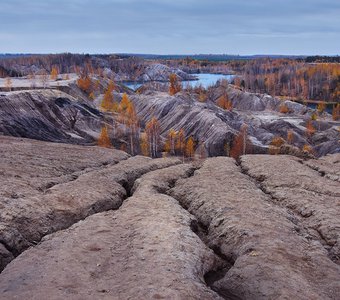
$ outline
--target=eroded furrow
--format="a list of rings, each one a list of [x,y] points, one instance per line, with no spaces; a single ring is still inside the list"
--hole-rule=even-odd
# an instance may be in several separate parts
[[[311,160],[303,161],[302,164],[316,171],[322,177],[326,177],[327,179],[335,181],[340,182],[340,154],[335,154],[319,158],[318,160]]]
[[[75,223],[99,212],[118,209],[124,200],[130,195],[130,191],[136,179],[144,174],[154,170],[163,168],[180,163],[180,161],[175,159],[159,159],[153,160],[149,158],[136,156],[122,161],[114,165],[84,173],[74,180],[67,182],[58,184],[48,189],[45,193],[29,197],[22,197],[1,203],[2,207],[0,214],[0,242],[9,249],[13,257],[17,256],[29,247],[36,245],[40,241],[42,237],[51,233],[70,227]],[[0,271],[8,264],[8,259],[4,257],[0,266]],[[7,257],[6,253],[2,254]]]
[[[202,163],[196,163],[187,168],[186,175],[179,178],[175,178],[169,181],[167,186],[159,185],[159,182],[153,184],[153,187],[157,189],[157,192],[164,195],[171,196],[171,199],[175,199],[178,203],[191,217],[190,228],[193,233],[195,233],[205,246],[211,250],[212,250],[216,257],[213,264],[210,268],[206,270],[203,277],[206,285],[210,288],[220,296],[225,299],[239,299],[234,295],[230,294],[225,291],[221,292],[217,289],[215,289],[213,284],[217,281],[224,277],[228,270],[233,266],[234,262],[230,257],[226,257],[217,246],[209,246],[209,242],[208,229],[203,223],[199,222],[196,218],[188,209],[183,202],[175,198],[171,193],[171,189],[175,187],[178,180],[183,179],[183,177],[187,179],[194,176],[195,172],[200,168]]]
[[[11,263],[0,276],[0,294],[7,299],[24,298],[42,299],[48,295],[49,299],[212,299],[221,299],[221,297],[207,286],[204,280],[205,275],[216,266],[219,259],[201,240],[191,229],[196,219],[182,208],[174,198],[164,194],[178,178],[188,178],[192,173],[192,165],[182,164],[150,172],[137,180],[132,190],[133,195],[124,201],[119,210],[95,214],[65,230],[46,236],[40,244],[24,252]]]
[[[215,291],[229,299],[252,299],[295,298],[298,294],[301,299],[335,299],[340,291],[340,267],[327,258],[327,254],[321,245],[310,240],[301,233],[292,215],[284,208],[273,203],[269,196],[265,194],[258,188],[256,183],[246,175],[241,173],[239,168],[232,159],[224,158],[213,158],[205,161],[202,168],[196,171],[193,177],[177,181],[175,187],[170,191],[170,195],[177,199],[203,226],[205,233],[204,237],[209,248],[215,249],[232,263],[231,268],[217,274],[210,284]]]
[[[326,173],[327,164],[313,160],[301,163],[297,158],[286,156],[273,157],[271,156],[244,156],[241,160],[241,165],[244,173],[245,173],[255,180],[260,188],[271,197],[274,203],[289,210],[299,221],[299,226],[305,236],[320,243],[327,251],[330,259],[340,265],[340,186],[339,182],[330,179],[323,175],[306,164],[322,164]],[[335,174],[340,172],[340,166],[332,165],[331,173]],[[329,160],[334,159],[330,155]]]

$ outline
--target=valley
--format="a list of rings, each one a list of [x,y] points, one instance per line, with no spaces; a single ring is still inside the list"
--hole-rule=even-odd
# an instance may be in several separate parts
[[[160,61],[130,58],[72,55],[53,55],[4,59],[3,65],[8,74],[0,80],[0,299],[66,299],[337,299],[340,292],[340,192],[340,120],[319,103],[315,110],[293,99],[250,91],[237,85],[237,72],[222,72],[218,74],[189,72]]]
[[[82,67],[71,67],[79,73],[59,74],[58,70],[65,67],[50,67],[57,74],[53,75],[35,65],[29,67],[36,69],[37,75],[25,75],[21,77],[0,79],[1,115],[0,132],[6,135],[19,136],[49,141],[85,144],[96,144],[103,127],[107,127],[112,145],[133,154],[142,153],[141,147],[142,137],[146,135],[146,126],[154,118],[159,126],[157,136],[157,151],[152,156],[159,157],[167,153],[167,146],[170,131],[182,132],[185,141],[193,138],[195,156],[204,156],[229,155],[242,128],[246,126],[247,146],[243,154],[250,153],[257,154],[273,152],[303,156],[318,157],[328,154],[339,152],[339,120],[328,113],[325,108],[312,109],[298,102],[264,94],[252,93],[239,88],[233,81],[237,79],[234,75],[190,74],[158,63],[142,60],[111,58],[107,61],[103,58],[93,56],[90,61]],[[121,100],[124,94],[135,112],[135,129],[127,124],[126,107],[122,108]],[[169,93],[169,76],[174,73],[180,88],[174,94]],[[16,72],[30,72],[27,65],[13,65]],[[183,149],[178,149],[177,154],[185,154]],[[111,103],[103,104],[105,96]],[[66,61],[71,59],[66,55]]]

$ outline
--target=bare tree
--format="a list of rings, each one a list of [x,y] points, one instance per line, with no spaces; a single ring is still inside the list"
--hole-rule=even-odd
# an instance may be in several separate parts
[[[40,80],[41,78],[41,82],[44,89],[47,87],[49,79],[49,76],[46,72],[45,70],[42,74]]]
[[[9,91],[11,91],[12,87],[12,81],[10,77],[7,77],[5,80],[5,88]]]

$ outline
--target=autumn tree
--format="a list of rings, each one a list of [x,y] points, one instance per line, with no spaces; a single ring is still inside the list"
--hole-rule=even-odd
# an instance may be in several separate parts
[[[116,106],[115,105],[114,101],[113,92],[114,87],[113,85],[109,85],[107,89],[104,94],[103,99],[101,103],[101,108],[105,111],[114,111]]]
[[[134,106],[130,101],[126,110],[126,115],[127,121],[126,123],[128,127],[129,131],[129,137],[130,143],[129,141],[130,147],[130,152],[133,156],[134,155],[138,152],[136,150],[139,139],[139,121]]]
[[[271,141],[270,145],[269,146],[269,154],[274,155],[276,155],[280,153],[280,148],[285,142],[286,141],[282,138],[278,136],[275,136]]]
[[[287,140],[288,144],[293,144],[294,138],[294,134],[293,130],[288,130],[287,135]]]
[[[239,134],[234,138],[232,146],[230,150],[230,156],[236,159],[238,159],[241,155],[245,155],[247,151],[247,145],[248,141],[247,134],[247,125],[245,124],[244,123],[241,127]]]
[[[310,145],[306,144],[305,144],[302,149],[303,152],[306,152],[313,155],[314,153],[313,149]]]
[[[230,111],[232,110],[232,104],[231,100],[229,100],[227,93],[222,93],[224,94],[220,97],[218,99],[216,103],[217,105],[218,106],[223,109]]]
[[[149,152],[148,138],[146,133],[142,133],[144,134],[141,134],[140,143],[140,147],[142,155],[147,156],[149,156],[150,153]]]
[[[95,95],[94,92],[91,92],[89,95],[89,99],[93,101],[95,99]]]
[[[99,137],[97,142],[98,146],[102,147],[111,148],[113,147],[108,133],[108,129],[106,125],[102,127]]]
[[[127,107],[128,108],[130,101],[128,96],[125,92],[122,96],[122,99],[120,103],[119,109],[120,113],[122,111],[126,111]]]
[[[182,86],[179,80],[177,75],[173,73],[169,76],[170,85],[169,83],[169,93],[170,95],[174,95],[182,90]]]
[[[58,68],[56,66],[52,67],[52,68],[50,76],[51,80],[55,80],[53,81],[57,80],[59,72],[58,73]]]
[[[313,125],[311,120],[308,120],[306,124],[306,133],[308,136],[312,136],[316,131],[315,127]]]
[[[206,102],[207,100],[207,94],[205,90],[201,90],[198,95],[198,98],[199,102]]]
[[[90,94],[92,89],[92,82],[89,76],[82,76],[77,80],[77,84],[79,88],[87,94]]]
[[[334,106],[332,112],[332,118],[335,122],[336,121],[340,119],[340,103],[339,103],[335,105]]]
[[[177,153],[183,155],[184,155],[185,147],[185,134],[183,129],[180,129],[177,134],[175,148]]]
[[[317,110],[320,115],[322,115],[326,108],[326,106],[325,102],[319,102],[317,106]]]
[[[195,152],[194,148],[195,144],[194,140],[192,136],[190,136],[187,141],[186,143],[185,150],[186,157],[190,158],[191,160],[194,156]]]
[[[206,102],[208,97],[207,95],[207,91],[206,90],[202,85],[201,83],[200,85],[194,86],[196,87],[192,90],[198,95],[198,101],[201,102]],[[189,93],[189,95],[191,91],[188,89],[187,89]],[[191,85],[190,86],[191,88]]]
[[[290,112],[290,111],[287,105],[285,104],[281,104],[279,108],[280,113],[286,114]]]
[[[150,121],[146,123],[145,131],[146,129],[146,131],[149,148],[149,152],[152,158],[153,157],[157,157],[159,152],[160,140],[160,126],[159,121],[154,116]]]
[[[175,155],[175,145],[176,141],[177,133],[172,127],[169,131],[167,139],[165,143],[165,147],[164,151],[172,155]]]

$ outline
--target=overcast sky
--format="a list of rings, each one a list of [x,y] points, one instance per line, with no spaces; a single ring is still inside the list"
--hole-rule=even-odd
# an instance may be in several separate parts
[[[233,54],[324,54],[329,55],[340,54],[340,0],[0,0],[0,53],[48,53],[67,52],[90,53],[140,53],[173,54],[224,53]]]

